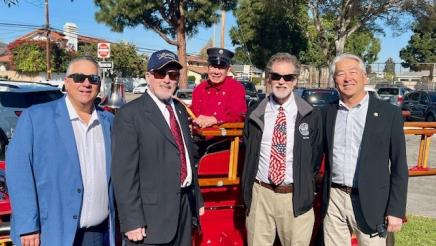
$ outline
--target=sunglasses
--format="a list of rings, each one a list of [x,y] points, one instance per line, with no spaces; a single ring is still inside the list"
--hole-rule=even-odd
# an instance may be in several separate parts
[[[86,80],[84,79],[88,79],[89,83],[92,84],[96,85],[100,85],[101,81],[100,76],[94,74],[88,75],[87,75],[80,73],[75,73],[67,76],[68,78],[72,78],[75,83],[82,83]]]
[[[170,80],[178,80],[180,75],[181,74],[177,71],[172,71],[156,70],[157,71],[153,71],[152,73],[156,79],[163,79],[168,75]]]
[[[297,79],[298,75],[299,74],[288,74],[282,75],[277,73],[271,72],[270,74],[269,72],[270,79],[273,80],[277,81],[281,79],[282,77],[286,82],[295,81]]]

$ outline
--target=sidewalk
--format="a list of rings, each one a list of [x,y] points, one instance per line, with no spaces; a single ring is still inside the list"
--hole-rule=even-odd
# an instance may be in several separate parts
[[[420,177],[409,177],[409,183],[407,205],[407,214],[420,215],[429,217],[436,218],[436,176],[422,176]],[[420,136],[406,135],[407,153],[408,162],[409,168],[415,165],[417,160],[418,154]],[[430,167],[436,168],[436,137],[433,137],[430,146],[430,153],[428,162]]]

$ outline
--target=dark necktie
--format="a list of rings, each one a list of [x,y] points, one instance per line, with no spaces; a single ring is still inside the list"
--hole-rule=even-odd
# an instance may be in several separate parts
[[[268,175],[270,180],[276,185],[281,184],[284,180],[286,167],[285,163],[286,159],[286,145],[287,141],[286,118],[283,107],[280,107],[274,127],[273,135],[272,140],[270,160],[269,173]]]
[[[183,138],[180,127],[177,121],[172,108],[171,105],[167,104],[166,107],[169,112],[170,118],[170,126],[171,132],[174,138],[177,145],[179,151],[179,155],[181,163],[180,164],[180,181],[182,185],[185,179],[186,179],[187,173],[186,161],[185,150],[183,142]]]

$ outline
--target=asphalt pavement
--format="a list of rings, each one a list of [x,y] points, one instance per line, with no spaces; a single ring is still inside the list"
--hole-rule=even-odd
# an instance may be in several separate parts
[[[419,215],[436,218],[436,176],[421,176],[417,177],[409,177],[409,183],[407,205],[407,214]],[[409,168],[415,166],[417,161],[420,137],[421,136],[407,135],[406,134],[407,156]],[[436,168],[436,137],[433,137],[430,146],[430,153],[428,163],[429,163],[429,167]],[[126,93],[126,101],[130,101],[142,95],[140,94]]]

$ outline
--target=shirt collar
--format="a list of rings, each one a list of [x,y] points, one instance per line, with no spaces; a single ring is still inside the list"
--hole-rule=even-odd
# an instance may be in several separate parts
[[[72,121],[77,120],[81,120],[74,107],[71,101],[67,95],[65,98],[67,108],[70,120]],[[95,121],[99,122],[99,119],[94,106],[93,108],[90,120],[88,125],[90,125]]]
[[[166,109],[166,105],[168,104],[171,105],[174,109],[173,105],[173,101],[171,97],[167,103],[166,103],[157,98],[155,94],[149,90],[146,90],[146,91],[150,96],[152,99],[160,109]]]
[[[359,103],[352,107],[353,108],[361,108],[362,106],[366,106],[368,104],[369,100],[369,93],[365,92],[367,94],[364,97]],[[339,103],[339,109],[345,109],[349,110],[352,108],[349,108],[340,98]]]
[[[206,89],[210,89],[213,88],[219,91],[220,90],[221,90],[223,86],[227,79],[227,77],[220,83],[212,83],[208,78],[207,83]]]
[[[295,100],[294,93],[291,93],[290,97],[288,99],[285,103],[281,105],[276,102],[273,98],[273,97],[272,93],[270,97],[269,96],[269,100],[271,107],[271,109],[275,112],[277,112],[281,106],[283,107],[286,113],[289,113],[289,109],[290,110],[292,105],[295,104]]]

